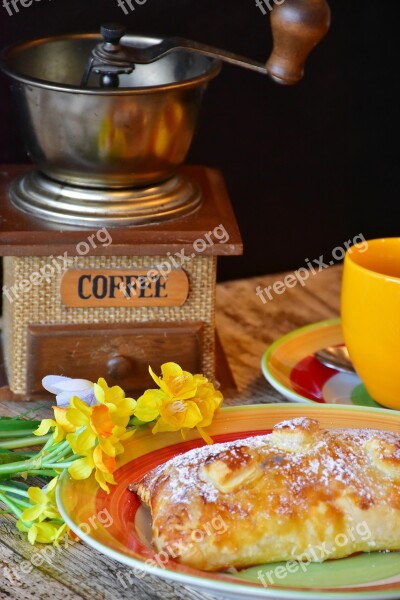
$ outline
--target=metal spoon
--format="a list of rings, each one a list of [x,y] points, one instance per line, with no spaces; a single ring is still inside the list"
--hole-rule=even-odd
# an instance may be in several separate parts
[[[337,370],[345,372],[355,373],[355,370],[347,349],[346,346],[331,346],[320,350],[315,353],[315,357],[324,365]]]

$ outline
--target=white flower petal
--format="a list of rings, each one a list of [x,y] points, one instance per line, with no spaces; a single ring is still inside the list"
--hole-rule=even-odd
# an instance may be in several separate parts
[[[78,397],[89,406],[93,406],[99,403],[97,401],[95,398],[93,389],[82,391],[73,390],[69,391],[64,391],[60,393],[56,396],[57,406],[64,408],[68,408],[71,400],[74,395]]]
[[[91,381],[83,379],[75,379],[67,377],[61,376],[50,375],[43,378],[42,383],[43,387],[48,391],[54,394],[57,394],[64,391],[71,391],[76,392],[89,390],[93,389],[94,384]]]
[[[43,378],[42,383],[43,387],[48,391],[56,395],[57,404],[59,407],[66,408],[69,406],[71,398],[74,396],[78,396],[81,400],[90,406],[97,403],[94,396],[94,385],[91,381],[83,379],[75,379],[62,376],[57,376],[51,375]]]
[[[87,380],[81,379],[74,379],[66,378],[57,385],[59,392],[65,391],[82,392],[87,391],[93,389],[94,385],[93,383]]]
[[[60,384],[61,382],[66,380],[67,379],[71,379],[62,376],[48,375],[49,376],[45,376],[42,380],[42,384],[45,389],[51,393],[55,394],[59,393],[60,389]]]
[[[57,406],[61,408],[68,408],[70,404],[70,401],[74,394],[70,392],[62,392],[56,395]]]

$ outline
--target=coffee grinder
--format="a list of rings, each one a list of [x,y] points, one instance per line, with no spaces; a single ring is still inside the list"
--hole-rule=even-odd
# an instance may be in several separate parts
[[[220,72],[222,60],[269,75],[278,83],[293,84],[302,78],[305,59],[329,28],[330,12],[325,0],[285,0],[271,12],[275,48],[266,66],[235,54],[179,38],[159,38],[126,34],[123,28],[109,23],[101,28],[101,34],[65,35],[34,40],[7,48],[1,55],[2,68],[9,76],[22,134],[34,167],[4,165],[1,174],[0,253],[3,257],[3,357],[5,369],[0,384],[0,400],[29,400],[44,396],[40,380],[49,373],[94,380],[100,376],[134,394],[149,386],[148,364],[157,371],[163,362],[174,360],[191,372],[202,372],[225,388],[234,385],[215,331],[216,256],[242,253],[241,237],[221,173],[208,167],[183,165],[194,131],[201,100],[210,80]]]

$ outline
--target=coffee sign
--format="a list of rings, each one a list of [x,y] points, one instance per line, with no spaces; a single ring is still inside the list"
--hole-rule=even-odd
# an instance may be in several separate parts
[[[63,304],[69,307],[129,307],[152,306],[156,307],[177,306],[183,305],[187,298],[189,291],[189,282],[186,273],[181,269],[172,270],[168,275],[163,275],[155,270],[143,269],[90,269],[84,270],[73,269],[66,271],[61,281],[61,297]]]

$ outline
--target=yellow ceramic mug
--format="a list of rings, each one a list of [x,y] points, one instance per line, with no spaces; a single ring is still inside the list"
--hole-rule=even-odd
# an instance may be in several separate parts
[[[357,372],[363,381],[370,395],[378,402],[386,407],[400,409],[400,238],[388,238],[369,241],[362,246],[350,248],[346,254],[343,274],[341,311],[344,339]]]

